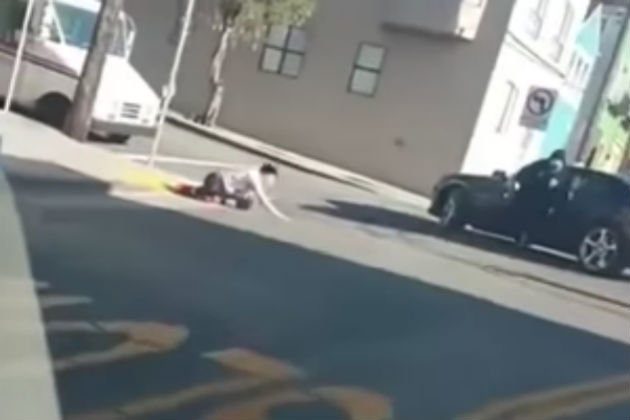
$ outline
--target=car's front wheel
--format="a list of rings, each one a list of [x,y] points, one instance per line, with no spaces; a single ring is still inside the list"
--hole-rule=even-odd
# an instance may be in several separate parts
[[[464,191],[461,189],[456,189],[447,193],[442,205],[439,217],[440,221],[440,225],[443,229],[452,230],[461,229],[466,223],[465,215],[466,211],[465,212],[466,199]]]
[[[616,275],[621,273],[623,269],[622,254],[622,246],[619,232],[612,227],[604,225],[591,228],[583,237],[579,247],[578,257],[581,265],[584,270],[590,273],[598,275]]]

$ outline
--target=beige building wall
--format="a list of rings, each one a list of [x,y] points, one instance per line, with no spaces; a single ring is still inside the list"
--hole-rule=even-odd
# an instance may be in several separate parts
[[[226,70],[227,95],[221,124],[270,143],[420,192],[428,193],[436,180],[445,173],[460,169],[506,29],[514,0],[490,0],[475,41],[469,41],[417,32],[383,28],[385,0],[320,0],[317,14],[307,25],[307,49],[302,71],[296,79],[259,71],[261,49],[254,51],[245,46],[237,47],[229,57]],[[138,23],[139,33],[133,61],[157,89],[166,78],[173,47],[168,41],[181,5],[171,0],[129,0],[126,7]],[[209,10],[204,6],[197,13],[198,21],[185,57],[175,108],[188,113],[197,112],[205,103],[210,56],[216,36],[203,21]],[[388,51],[375,97],[366,97],[348,92],[348,85],[355,57],[361,41],[384,46]]]

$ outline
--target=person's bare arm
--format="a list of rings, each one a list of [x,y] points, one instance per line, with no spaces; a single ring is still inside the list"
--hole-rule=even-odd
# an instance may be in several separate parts
[[[275,206],[267,195],[264,189],[261,178],[256,174],[250,174],[250,178],[254,187],[255,193],[259,200],[267,210],[275,216],[282,220],[286,221],[290,221],[290,218],[285,215],[279,210]]]

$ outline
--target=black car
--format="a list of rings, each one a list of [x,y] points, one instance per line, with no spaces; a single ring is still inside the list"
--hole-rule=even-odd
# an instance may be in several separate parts
[[[576,255],[584,270],[593,274],[610,275],[621,274],[630,264],[630,183],[618,177],[578,167],[568,167],[563,182],[557,186],[559,199],[544,217],[539,217],[529,233],[529,242]],[[470,225],[481,230],[498,233],[517,239],[522,233],[517,219],[524,213],[518,213],[516,196],[519,192],[519,173],[509,179],[504,173],[498,172],[489,177],[458,174],[444,177],[436,186],[430,212],[439,217],[442,227],[451,230]]]

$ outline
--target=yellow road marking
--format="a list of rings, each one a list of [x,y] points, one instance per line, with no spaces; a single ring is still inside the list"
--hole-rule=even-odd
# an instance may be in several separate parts
[[[385,420],[393,418],[393,411],[390,399],[380,394],[370,392],[360,388],[346,387],[320,387],[311,392],[330,402],[339,408],[344,410],[346,414],[350,419],[365,420]]]
[[[155,323],[129,322],[74,322],[54,321],[46,324],[46,330],[52,333],[82,333],[101,334],[106,333],[126,335],[126,341],[112,348],[102,351],[87,352],[55,360],[54,367],[56,371],[66,371],[74,368],[104,364],[152,353],[165,353],[178,347],[188,338],[188,330],[182,326],[173,326]]]
[[[202,419],[207,420],[250,420],[254,419],[261,420],[266,420],[273,408],[288,404],[306,404],[311,403],[328,404],[344,412],[344,417],[353,420],[388,420],[392,418],[392,408],[389,400],[381,395],[358,388],[348,387],[325,387],[309,390],[290,390],[280,391],[274,394],[248,399],[234,403],[212,412]]]
[[[225,351],[206,353],[202,356],[221,364],[238,375],[248,374],[245,376],[196,386],[168,394],[149,397],[114,408],[75,416],[68,420],[122,420],[153,415],[212,398],[237,395],[249,391],[275,391],[264,396],[249,399],[226,406],[205,416],[209,419],[264,419],[268,410],[280,404],[318,402],[327,403],[346,412],[350,419],[365,420],[386,420],[391,418],[391,407],[388,399],[380,395],[357,388],[347,387],[325,387],[308,390],[290,389],[277,392],[279,386],[291,386],[291,380],[303,377],[302,371],[284,362],[244,349],[230,349]],[[92,327],[84,325],[68,325],[69,328],[88,330]]]
[[[240,403],[235,403],[215,411],[201,418],[205,420],[266,420],[268,411],[274,407],[284,404],[299,403],[310,403],[320,401],[317,396],[311,395],[295,390],[287,390],[271,395],[248,399]]]
[[[151,415],[170,410],[189,404],[198,402],[209,398],[242,392],[258,388],[270,384],[269,379],[241,378],[206,384],[197,386],[182,390],[169,394],[154,396],[124,405],[113,409],[78,415],[67,419],[68,420],[122,420],[135,417]]]
[[[203,357],[209,358],[233,370],[253,376],[274,379],[278,380],[302,377],[304,375],[301,370],[286,363],[272,358],[267,357],[246,349],[230,349],[224,351],[205,353]]]
[[[545,392],[528,395],[509,400],[488,405],[479,410],[460,417],[459,420],[510,420],[525,419],[548,420],[574,415],[586,413],[626,402],[630,403],[630,375],[621,375],[595,382],[556,389]]]
[[[151,190],[156,191],[163,191],[167,190],[169,185],[177,185],[178,181],[173,177],[163,173],[142,168],[134,168],[126,170],[122,173],[119,179],[121,182],[127,185]]]

